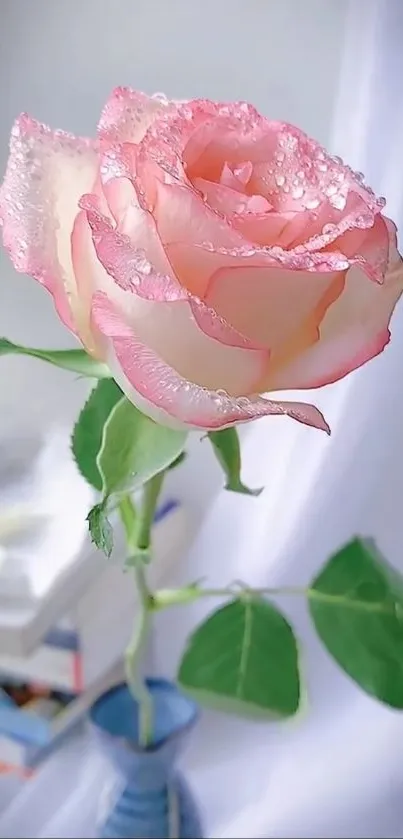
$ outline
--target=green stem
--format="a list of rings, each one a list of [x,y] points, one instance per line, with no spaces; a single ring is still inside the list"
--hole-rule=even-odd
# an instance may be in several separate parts
[[[129,550],[135,550],[136,546],[136,535],[138,518],[137,511],[129,494],[121,498],[118,504],[119,511],[126,537],[127,546]]]
[[[385,608],[385,603],[378,603],[358,600],[349,598],[342,594],[332,594],[307,587],[303,587],[251,588],[247,586],[229,586],[223,589],[207,588],[202,588],[197,585],[192,585],[178,589],[163,589],[153,593],[152,609],[157,610],[167,608],[171,606],[188,604],[204,597],[210,598],[239,597],[251,595],[264,596],[302,596],[308,599],[324,602],[335,605],[342,605],[350,608],[373,612],[392,612],[392,609]]]
[[[128,549],[133,566],[139,604],[139,614],[135,623],[132,637],[125,654],[125,670],[127,683],[138,705],[139,713],[139,743],[142,748],[150,747],[153,735],[153,709],[152,698],[141,675],[141,658],[149,634],[153,599],[147,584],[145,566],[150,549],[151,539],[151,532],[156,506],[164,475],[160,473],[151,479],[144,487],[140,513],[137,512],[129,495],[124,496],[119,503],[119,512],[125,532]]]
[[[151,534],[151,530],[154,518],[157,503],[164,477],[165,472],[160,472],[152,478],[144,485],[143,492],[143,501],[141,513],[138,526],[136,547],[141,550],[148,550],[150,546]]]
[[[152,743],[153,729],[153,709],[152,698],[141,675],[141,660],[143,651],[146,644],[151,623],[151,614],[148,604],[149,595],[145,579],[144,568],[139,564],[134,570],[137,589],[139,599],[140,613],[134,627],[133,635],[125,653],[125,672],[128,685],[138,705],[139,723],[139,744],[142,748],[146,748]]]

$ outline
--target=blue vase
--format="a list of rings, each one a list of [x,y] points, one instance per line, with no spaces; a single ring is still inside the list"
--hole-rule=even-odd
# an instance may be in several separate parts
[[[198,811],[191,793],[182,775],[177,771],[175,763],[183,739],[196,722],[198,714],[196,705],[178,691],[174,684],[161,679],[148,679],[147,685],[152,697],[154,708],[154,734],[152,746],[144,750],[138,746],[138,708],[126,685],[120,685],[110,690],[99,698],[92,707],[90,714],[93,731],[101,748],[116,770],[116,781],[108,796],[109,803],[98,827],[98,838],[103,839],[122,839],[126,837],[146,839],[199,839],[203,837]]]

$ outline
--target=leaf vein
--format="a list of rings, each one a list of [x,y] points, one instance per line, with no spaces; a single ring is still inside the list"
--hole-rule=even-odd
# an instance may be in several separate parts
[[[248,656],[251,643],[253,618],[252,604],[246,601],[244,611],[244,628],[239,667],[239,677],[236,691],[236,695],[239,699],[243,695],[243,691],[248,663]]]

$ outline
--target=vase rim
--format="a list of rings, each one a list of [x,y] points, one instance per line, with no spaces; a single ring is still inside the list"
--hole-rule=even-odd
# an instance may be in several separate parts
[[[124,682],[113,685],[96,699],[89,710],[89,716],[92,727],[101,733],[103,737],[114,741],[118,740],[132,751],[147,752],[152,753],[176,739],[192,727],[197,720],[199,713],[196,703],[189,697],[178,689],[175,683],[163,678],[151,677],[144,680],[152,696],[160,696],[179,700],[187,710],[179,724],[174,724],[171,730],[164,736],[159,736],[146,750],[138,745],[138,738],[128,736],[124,732],[118,733],[112,731],[110,726],[102,717],[109,700],[116,696],[128,695],[133,701],[133,706],[136,707],[136,702],[131,696],[128,685]]]

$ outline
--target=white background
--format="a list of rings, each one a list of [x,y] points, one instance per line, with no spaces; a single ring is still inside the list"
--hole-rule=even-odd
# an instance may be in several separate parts
[[[268,115],[294,121],[365,172],[376,190],[386,193],[390,215],[402,217],[403,80],[403,5],[401,0],[180,0],[48,1],[3,0],[0,7],[2,88],[0,104],[0,153],[4,158],[11,119],[22,109],[54,125],[83,133],[92,132],[101,105],[114,84],[127,84],[177,97],[247,98]],[[195,513],[204,514],[202,530],[183,571],[192,578],[207,574],[213,584],[241,577],[254,584],[305,583],[331,551],[356,532],[374,535],[388,558],[402,568],[403,428],[402,367],[403,317],[401,308],[393,322],[393,342],[385,354],[338,386],[322,390],[317,399],[334,430],[332,440],[284,420],[270,419],[257,423],[245,438],[245,479],[268,488],[257,500],[215,494],[220,478],[202,443],[194,446],[194,455],[176,480]],[[362,695],[326,656],[311,632],[303,603],[283,603],[303,639],[310,704],[302,718],[290,726],[262,727],[206,714],[188,757],[189,772],[203,797],[210,836],[381,837],[403,835],[402,762],[403,718]],[[53,422],[73,418],[82,397],[82,386],[63,374],[21,359],[1,360],[0,435],[34,426],[45,431]],[[1,262],[0,333],[31,344],[67,345],[68,337],[56,323],[50,301],[31,281],[16,276],[3,255]],[[197,609],[163,615],[155,636],[155,670],[171,673],[186,631],[198,615]]]

